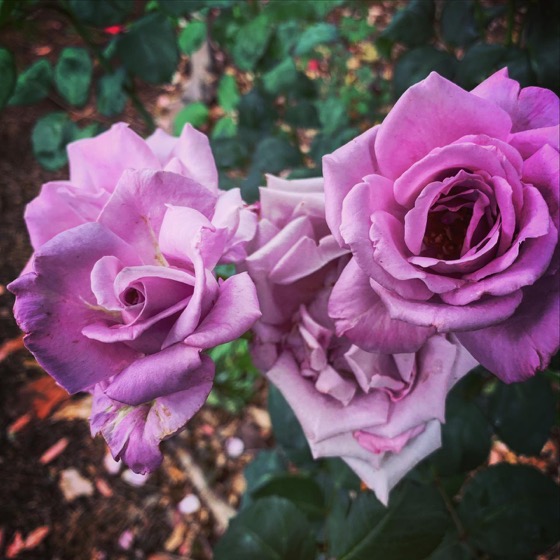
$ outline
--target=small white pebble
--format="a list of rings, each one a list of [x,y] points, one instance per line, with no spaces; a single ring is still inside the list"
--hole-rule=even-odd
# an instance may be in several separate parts
[[[109,474],[114,475],[118,474],[120,470],[122,465],[121,461],[115,461],[110,452],[106,452],[103,463],[105,468]]]
[[[127,483],[131,485],[136,487],[140,487],[144,485],[147,481],[149,477],[149,474],[142,474],[136,473],[129,469],[127,469],[122,473],[121,478]]]
[[[193,494],[189,494],[179,502],[178,507],[179,511],[184,514],[190,514],[194,513],[200,509],[201,505],[199,498]]]
[[[244,443],[240,438],[235,437],[231,437],[226,440],[225,447],[226,445],[226,451],[227,455],[231,458],[237,458],[243,454],[245,448]]]
[[[71,501],[81,496],[91,496],[94,492],[94,488],[92,483],[81,475],[76,469],[72,468],[62,471],[60,474],[59,486],[66,500]]]

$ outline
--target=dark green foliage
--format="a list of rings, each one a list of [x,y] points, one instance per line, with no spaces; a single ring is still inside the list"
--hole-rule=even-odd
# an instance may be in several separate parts
[[[274,496],[270,496],[257,501],[244,510],[235,518],[231,522],[229,528],[216,547],[214,553],[214,560],[315,560],[315,546],[309,524],[304,516],[293,503],[288,500]]]
[[[134,6],[134,0],[68,0],[68,5],[77,19],[86,24],[100,27],[104,27],[122,23],[132,10]]]
[[[149,83],[161,83],[169,81],[176,68],[179,58],[175,33],[170,20],[161,13],[154,13],[143,17],[132,24],[127,33],[119,37],[116,46],[117,54],[128,71]]]
[[[124,109],[127,100],[127,96],[124,88],[126,81],[126,71],[122,68],[120,68],[113,73],[105,75],[101,77],[98,83],[97,96],[97,107],[99,112],[103,115],[110,117],[120,114]]]
[[[45,98],[48,94],[53,82],[53,71],[51,65],[48,60],[42,58],[35,62],[19,75],[16,84],[15,90],[9,101],[9,105],[24,105],[33,104],[38,102]]]
[[[79,107],[84,105],[88,98],[93,68],[92,62],[87,50],[80,48],[69,47],[62,50],[54,71],[54,79],[56,87],[61,96],[69,103]]]
[[[550,479],[531,466],[500,464],[479,473],[466,487],[458,511],[472,544],[494,558],[516,560],[526,560],[545,550],[560,539],[560,488]]]
[[[549,437],[551,428],[554,423],[557,400],[551,388],[550,383],[543,375],[538,375],[533,378],[521,383],[516,383],[508,385],[498,381],[489,399],[487,407],[487,413],[498,437],[516,452],[529,455],[538,455]]]

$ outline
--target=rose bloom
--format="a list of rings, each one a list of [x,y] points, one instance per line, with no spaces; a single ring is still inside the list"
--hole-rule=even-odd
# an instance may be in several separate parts
[[[254,328],[253,355],[258,366],[267,371],[267,376],[279,389],[300,421],[314,457],[341,457],[377,495],[386,504],[390,490],[413,466],[441,445],[441,423],[445,420],[445,397],[455,382],[477,364],[471,355],[450,335],[432,335],[413,353],[366,352],[344,336],[338,336],[326,309],[330,293],[341,272],[352,268],[349,252],[340,248],[325,224],[322,179],[291,181],[268,177],[268,188],[261,189],[261,210],[257,236],[245,265],[255,283],[263,315]],[[391,328],[410,330],[408,326],[385,316],[372,327],[379,348],[391,346]]]
[[[367,351],[373,343],[369,317],[379,316],[381,300],[388,316],[424,330],[414,331],[418,343],[437,332],[452,332],[476,359],[506,382],[524,380],[545,367],[560,345],[558,257],[559,101],[552,91],[534,87],[522,88],[502,69],[469,93],[434,73],[406,91],[383,122],[323,159],[327,221],[338,242],[352,251],[353,259],[333,290],[329,308],[339,335],[345,335]],[[409,350],[414,346],[410,331],[394,331],[393,344]]]
[[[150,169],[115,171],[109,192],[101,188],[94,192],[106,201],[94,219],[80,196],[94,183],[87,183],[87,173],[81,168],[83,183],[73,177],[79,187],[64,186],[62,200],[72,191],[77,212],[70,218],[85,222],[58,233],[49,232],[49,216],[33,222],[39,235],[43,225],[52,238],[37,246],[29,271],[8,286],[16,296],[15,317],[26,334],[25,343],[47,372],[69,392],[86,391],[93,392],[92,431],[103,433],[115,458],[121,458],[137,472],[153,470],[161,461],[159,442],[178,431],[204,403],[213,383],[214,364],[203,351],[234,339],[246,332],[260,315],[254,285],[246,273],[235,275],[224,281],[217,279],[213,271],[218,263],[236,261],[245,251],[246,226],[255,217],[242,206],[238,190],[221,194],[188,175]],[[196,161],[196,167],[212,169],[212,161]],[[90,168],[101,180],[103,166]],[[117,147],[127,154],[124,144]],[[128,129],[117,128],[120,134]]]

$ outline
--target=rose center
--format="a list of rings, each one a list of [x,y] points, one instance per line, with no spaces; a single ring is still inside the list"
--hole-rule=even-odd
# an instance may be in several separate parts
[[[433,211],[429,213],[423,242],[426,249],[422,252],[427,256],[443,260],[456,260],[460,258],[465,237],[472,215],[472,207],[463,207],[456,211]]]
[[[126,304],[132,306],[138,304],[144,300],[144,296],[140,291],[135,288],[130,287],[124,292],[123,298]]]

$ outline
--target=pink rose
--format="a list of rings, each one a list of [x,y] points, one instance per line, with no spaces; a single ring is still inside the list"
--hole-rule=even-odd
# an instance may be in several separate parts
[[[324,158],[327,221],[338,242],[352,251],[351,272],[344,272],[333,291],[329,309],[338,330],[367,351],[375,341],[367,327],[379,318],[381,301],[389,317],[407,323],[411,329],[393,330],[393,344],[408,351],[436,332],[453,332],[474,357],[506,382],[523,380],[545,367],[560,345],[557,236],[559,224],[558,199],[559,161],[559,109],[557,96],[549,90],[531,87],[523,89],[502,70],[469,93],[434,73],[411,88],[399,100],[384,122]],[[356,322],[356,310],[362,313]]]
[[[337,336],[327,310],[330,293],[341,272],[352,274],[355,265],[347,251],[337,246],[325,223],[321,179],[289,182],[269,176],[267,189],[261,189],[261,217],[254,247],[246,262],[247,269],[254,280],[263,315],[254,328],[256,334],[253,351],[257,363],[267,371],[267,377],[277,386],[293,409],[303,428],[314,457],[341,456],[386,504],[390,489],[418,462],[440,446],[440,425],[445,419],[445,398],[452,385],[477,363],[453,336],[437,335],[420,344],[419,351],[396,354],[364,351],[344,336]],[[401,328],[397,322],[383,318],[371,330],[379,348],[390,345],[391,337],[385,329]]]
[[[26,334],[25,343],[40,363],[68,392],[91,391],[95,395],[91,430],[103,432],[116,458],[123,458],[137,473],[152,470],[162,461],[157,444],[181,428],[203,404],[212,385],[214,364],[202,351],[236,338],[248,330],[260,314],[253,284],[247,274],[234,275],[225,281],[217,280],[213,273],[214,266],[245,250],[237,234],[240,229],[240,209],[227,201],[240,195],[232,191],[221,196],[190,178],[166,171],[128,170],[123,173],[95,221],[76,226],[56,235],[36,250],[31,271],[10,284],[9,288],[16,296],[15,317]]]

